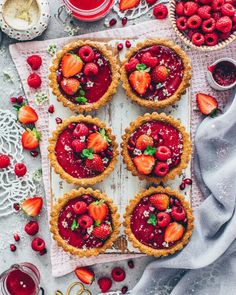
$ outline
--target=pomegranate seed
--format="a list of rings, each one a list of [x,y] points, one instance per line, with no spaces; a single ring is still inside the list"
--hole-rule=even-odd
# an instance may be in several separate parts
[[[181,205],[180,201],[176,199],[175,202],[176,207],[177,206],[181,206]]]
[[[55,119],[55,120],[57,124],[61,124],[62,123],[62,119],[58,117]]]
[[[70,123],[67,128],[71,130],[74,130],[76,126],[76,124],[74,123]]]
[[[150,206],[149,208],[150,212],[154,212],[155,210],[155,208]]]
[[[38,253],[40,254],[38,255],[42,256],[46,254],[47,253],[47,249],[46,248],[44,249]]]
[[[185,184],[186,183],[182,182],[179,187],[181,189],[179,190],[184,190],[185,188]]]
[[[128,40],[126,40],[125,44],[127,48],[130,48],[131,46],[131,42]]]
[[[159,234],[162,234],[162,230],[160,228],[158,231]]]
[[[16,232],[14,235],[14,239],[16,242],[20,241],[20,237]]]
[[[121,290],[122,294],[126,294],[128,290],[128,288],[129,287],[125,286],[124,287],[123,286]]]
[[[152,90],[154,89],[152,84],[150,84],[149,89],[150,91],[154,91]]]
[[[54,106],[55,105],[50,105],[48,109],[49,114],[50,113],[54,113],[54,109],[55,111]]]
[[[17,99],[17,103],[20,104],[22,104],[24,100],[23,96],[19,96]]]
[[[62,79],[62,77],[63,76],[59,75],[57,77],[57,82],[60,83]]]
[[[100,53],[96,53],[95,56],[96,61],[97,60],[101,57]]]
[[[97,132],[99,129],[97,125],[93,125],[92,127],[95,132]]]
[[[118,52],[119,50],[120,52],[123,48],[123,44],[121,43],[117,45]]]
[[[154,233],[151,233],[149,237],[149,238],[151,241],[154,237]]]
[[[15,252],[17,248],[14,244],[10,244],[10,250],[13,252]]]
[[[192,179],[188,178],[186,178],[185,180],[184,178],[184,183],[188,185],[192,185]]]
[[[17,98],[15,97],[11,97],[10,99],[11,103],[17,103]]]
[[[13,207],[16,212],[20,211],[20,204],[19,203],[15,203],[14,202]]]
[[[109,22],[109,26],[111,27],[115,25],[117,22],[118,21],[114,18],[112,18]]]
[[[86,77],[82,77],[81,79],[81,83],[84,84],[88,83],[87,82],[87,78]]]
[[[182,221],[185,223],[187,223],[187,218],[186,218]]]
[[[30,151],[31,156],[33,157],[37,157],[39,153],[38,151]]]
[[[126,25],[128,21],[127,17],[123,17],[122,20],[122,25],[125,26]]]
[[[128,263],[129,268],[133,269],[134,267],[134,262],[131,260],[129,260]]]

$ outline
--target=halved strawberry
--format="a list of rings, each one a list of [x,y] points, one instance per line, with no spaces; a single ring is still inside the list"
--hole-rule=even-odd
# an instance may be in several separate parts
[[[107,149],[108,145],[109,145],[108,142],[110,142],[110,139],[108,138],[104,129],[100,129],[99,132],[93,133],[88,136],[88,141],[87,148],[90,149],[92,148],[94,152],[94,153],[98,153],[103,151]]]
[[[92,284],[92,282],[93,282],[95,278],[95,274],[94,273],[90,268],[86,267],[78,267],[75,269],[75,273],[77,277],[82,283],[87,284]]]
[[[24,149],[31,150],[37,148],[39,146],[39,142],[41,138],[41,133],[36,130],[36,128],[34,128],[31,130],[27,128],[25,132],[22,135],[21,139],[22,145]]]
[[[75,78],[67,78],[69,79],[64,78],[61,82],[61,86],[64,92],[69,95],[74,95],[78,90],[80,86],[80,81]]]
[[[83,62],[81,58],[75,54],[69,53],[67,53],[63,56],[61,64],[62,73],[65,78],[68,78],[73,76],[81,72],[83,66]]]
[[[85,164],[86,167],[93,171],[98,172],[103,172],[105,169],[104,165],[100,156],[96,154],[93,154],[92,158],[87,158]]]
[[[140,173],[145,175],[150,174],[154,166],[155,162],[155,160],[153,156],[147,155],[142,155],[138,156],[135,156],[133,160],[138,171]]]
[[[162,193],[158,194],[155,194],[150,197],[150,201],[154,206],[155,207],[159,210],[162,211],[164,211],[168,208],[169,204],[169,196],[165,194],[161,194]]]
[[[102,240],[104,240],[110,235],[111,231],[111,226],[108,224],[102,224],[100,225],[95,227],[93,230],[92,234],[93,236]]]
[[[141,0],[120,0],[119,7],[121,11],[126,11],[124,10],[132,9],[139,5]]]
[[[180,224],[176,222],[172,222],[167,226],[164,237],[165,242],[173,242],[177,241],[181,239],[184,233],[184,229],[183,225]]]
[[[34,217],[35,217],[39,214],[41,210],[43,205],[43,201],[42,197],[36,196],[37,197],[29,198],[25,200],[21,203],[21,207],[24,212],[27,216]]]
[[[104,201],[105,200],[101,200],[93,202],[88,206],[88,211],[90,216],[95,220],[96,224],[100,224],[107,216],[109,211],[108,208],[108,207]]]
[[[202,93],[198,93],[196,97],[196,98],[200,112],[205,115],[215,116],[218,111],[219,111],[218,107],[218,103],[215,98],[209,95]]]
[[[139,70],[132,72],[129,77],[129,82],[130,80],[131,85],[135,90],[138,94],[143,95],[147,90],[151,82],[151,77],[149,73],[144,70]]]
[[[38,118],[38,116],[36,112],[33,108],[28,105],[22,105],[18,110],[18,119],[20,123],[25,124],[29,124],[37,122]]]
[[[136,148],[141,150],[141,151],[145,150],[148,146],[153,146],[154,143],[153,138],[145,134],[144,134],[140,136],[139,136],[136,142]]]

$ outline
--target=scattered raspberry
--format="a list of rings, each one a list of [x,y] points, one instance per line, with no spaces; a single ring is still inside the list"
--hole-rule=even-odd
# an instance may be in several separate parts
[[[205,43],[205,39],[203,35],[203,34],[196,32],[198,33],[194,33],[191,40],[194,45],[199,46],[203,45],[204,41]]]
[[[199,7],[198,11],[198,15],[203,19],[209,19],[211,16],[211,12],[210,14],[211,10],[211,6],[207,5],[206,5]]]
[[[33,56],[29,56],[27,59],[27,62],[30,66],[32,69],[33,70],[38,70],[42,64],[42,58],[38,55],[32,55]]]
[[[14,168],[14,173],[15,171],[16,176],[21,177],[22,177],[26,174],[27,170],[27,169],[24,163],[17,163]]]
[[[39,230],[39,226],[37,222],[35,221],[31,221],[29,222],[25,225],[25,229],[24,227],[26,233],[31,236],[35,235],[37,234]]]
[[[154,7],[153,11],[153,15],[154,15],[156,19],[164,19],[166,18],[168,14],[168,10],[166,6],[163,4],[158,4]]]
[[[188,28],[187,23],[187,18],[183,16],[181,17],[179,17],[176,22],[177,28],[180,30],[186,30]]]
[[[176,6],[175,10],[177,15],[181,16],[184,15],[184,3],[182,2],[178,2],[176,5]]]
[[[10,164],[10,157],[7,155],[4,154],[0,155],[0,169],[4,169],[8,167]]]
[[[202,18],[201,20],[200,16],[196,15],[191,16],[187,21],[187,24],[190,29],[195,29],[200,27],[202,22]]]
[[[184,5],[184,14],[187,16],[191,16],[195,14],[198,10],[198,4],[196,2],[190,1],[188,3],[187,1]]]
[[[94,63],[87,63],[84,68],[84,74],[87,76],[93,75],[97,75],[98,73],[98,66]]]
[[[216,23],[216,29],[223,33],[227,33],[231,31],[232,27],[232,21],[228,16],[224,16],[220,18]]]
[[[27,80],[27,82],[29,86],[30,87],[36,89],[40,87],[42,82],[40,76],[38,74],[34,73],[32,74],[30,74]]]
[[[102,277],[104,278],[100,278],[98,281],[98,284],[102,293],[105,293],[110,290],[110,289],[112,285],[112,281],[111,279],[107,277]]]
[[[208,33],[210,34],[206,34],[205,37],[205,41],[206,45],[211,46],[213,46],[217,44],[218,42],[218,35],[215,33]]]
[[[121,268],[120,267],[116,267],[112,269],[111,275],[114,281],[119,282],[123,281],[125,279],[126,275],[125,271]]]
[[[38,237],[34,239],[33,240],[31,244],[32,249],[37,252],[40,252],[44,250],[45,248],[45,244],[44,240]]]
[[[202,29],[204,33],[212,33],[215,29],[216,25],[216,21],[212,18],[210,18],[208,19],[203,21],[202,25]]]
[[[220,11],[223,4],[224,4],[224,0],[212,0],[212,4],[211,5],[213,10],[216,11]]]

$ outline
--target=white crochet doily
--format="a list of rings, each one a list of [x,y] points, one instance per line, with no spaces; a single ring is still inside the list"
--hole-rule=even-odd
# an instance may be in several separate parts
[[[19,162],[23,162],[23,149],[21,143],[21,136],[24,129],[17,123],[16,116],[8,110],[0,110],[0,154],[6,154],[10,156],[11,160],[11,165],[7,168],[0,171],[0,217],[2,217],[10,214],[14,211],[13,206],[14,203],[18,203],[29,196],[33,196],[36,192],[36,188],[32,178],[28,172],[24,177],[17,177],[14,172],[14,168],[15,164]]]
[[[146,0],[141,0],[140,4],[136,7],[134,9],[130,9],[125,11],[124,12],[120,11],[119,6],[120,0],[115,0],[115,5],[114,3],[113,9],[117,14],[120,18],[127,17],[128,21],[129,20],[135,19],[143,15],[148,13],[156,4],[163,3],[167,3],[169,1],[165,0],[160,0],[155,3],[155,4],[151,5],[147,4]]]

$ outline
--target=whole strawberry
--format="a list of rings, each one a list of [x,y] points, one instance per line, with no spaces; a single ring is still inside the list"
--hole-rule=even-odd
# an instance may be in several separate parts
[[[155,82],[160,83],[158,82],[163,82],[167,79],[169,75],[169,71],[166,66],[162,65],[159,65],[155,67],[152,73],[152,78]]]
[[[104,224],[106,223],[102,224],[98,226],[93,229],[92,235],[97,238],[103,240],[107,239],[111,232],[111,226],[108,224]]]
[[[100,156],[96,154],[94,154],[91,159],[87,158],[85,164],[86,167],[93,171],[98,172],[103,172],[105,169],[104,165]]]
[[[27,59],[27,62],[30,66],[32,69],[33,70],[37,70],[41,67],[42,63],[42,58],[38,55],[31,55],[33,56],[29,56]]]

